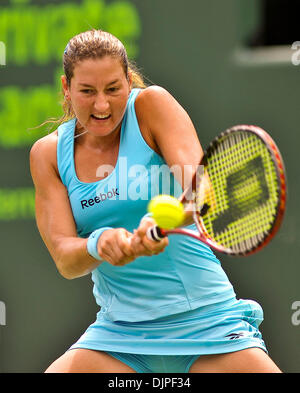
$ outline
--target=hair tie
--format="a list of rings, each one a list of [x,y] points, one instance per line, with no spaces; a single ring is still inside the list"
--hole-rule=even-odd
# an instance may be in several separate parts
[[[67,52],[69,47],[69,43],[68,43],[65,48],[64,53],[64,55],[68,53]]]

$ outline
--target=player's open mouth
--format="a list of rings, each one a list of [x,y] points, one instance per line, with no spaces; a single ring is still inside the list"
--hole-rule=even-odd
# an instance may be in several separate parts
[[[96,115],[92,114],[91,116],[94,120],[101,121],[109,119],[111,116],[110,114],[106,115]]]

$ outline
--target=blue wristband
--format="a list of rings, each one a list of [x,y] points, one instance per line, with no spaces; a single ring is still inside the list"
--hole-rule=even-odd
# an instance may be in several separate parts
[[[112,229],[111,227],[103,227],[94,231],[89,235],[87,243],[87,250],[90,256],[100,261],[103,261],[98,252],[97,245],[100,237],[105,230]]]

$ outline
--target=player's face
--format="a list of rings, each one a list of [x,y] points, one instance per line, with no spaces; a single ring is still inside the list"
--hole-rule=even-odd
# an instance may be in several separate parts
[[[130,84],[126,76],[119,59],[114,58],[109,55],[99,59],[87,59],[76,64],[71,81],[70,86],[66,86],[66,82],[62,79],[65,94],[68,94],[71,101],[72,107],[80,125],[85,129],[95,136],[106,136],[120,128],[121,122],[125,111],[128,98],[130,91]]]

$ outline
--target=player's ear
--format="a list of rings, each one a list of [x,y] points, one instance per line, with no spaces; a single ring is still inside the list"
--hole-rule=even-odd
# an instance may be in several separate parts
[[[69,98],[69,87],[67,81],[67,79],[65,75],[62,75],[61,78],[62,87],[64,94],[65,98]]]

